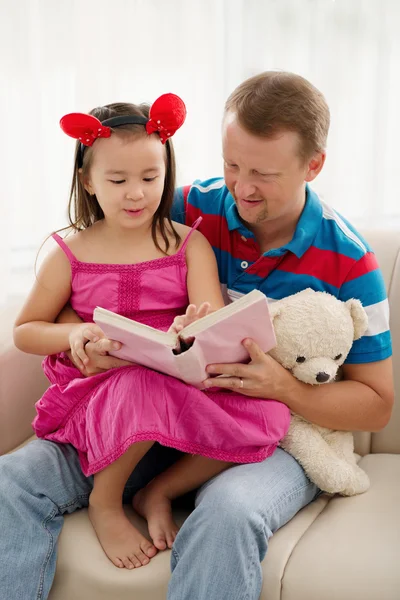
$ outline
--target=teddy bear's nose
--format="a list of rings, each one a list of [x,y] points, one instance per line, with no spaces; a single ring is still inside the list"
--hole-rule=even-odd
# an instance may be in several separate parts
[[[318,383],[323,383],[327,382],[330,378],[329,374],[328,374],[324,372],[320,372],[316,375],[316,379]]]

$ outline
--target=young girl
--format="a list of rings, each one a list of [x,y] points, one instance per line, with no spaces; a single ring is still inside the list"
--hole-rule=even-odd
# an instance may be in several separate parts
[[[182,322],[189,322],[207,312],[207,301],[212,311],[223,306],[215,258],[211,246],[199,232],[171,221],[169,216],[175,185],[175,164],[171,136],[185,120],[184,102],[170,93],[158,99],[150,109],[145,105],[113,104],[94,109],[89,115],[75,114],[63,117],[60,127],[77,140],[70,206],[74,204],[76,234],[64,241],[57,234],[53,236],[58,245],[43,263],[34,286],[16,322],[14,339],[17,346],[25,352],[49,355],[44,362],[45,373],[52,384],[38,403],[34,429],[39,437],[55,442],[72,444],[78,452],[83,472],[87,476],[94,474],[94,485],[89,502],[89,516],[105,553],[116,566],[131,568],[147,564],[157,551],[172,547],[178,529],[171,516],[171,500],[195,488],[233,464],[262,461],[272,453],[289,426],[289,410],[279,402],[253,399],[235,393],[200,391],[174,378],[132,364],[85,378],[65,354],[73,346],[82,345],[85,328],[97,335],[100,330],[92,323],[94,307],[100,306],[160,329],[183,326],[177,317],[184,314],[190,302],[200,309],[196,312],[191,306]],[[148,522],[152,544],[135,529],[126,517],[122,505],[122,495],[126,481],[140,460],[156,441],[188,453],[134,497],[134,507]],[[57,324],[55,319],[68,301],[84,324]]]

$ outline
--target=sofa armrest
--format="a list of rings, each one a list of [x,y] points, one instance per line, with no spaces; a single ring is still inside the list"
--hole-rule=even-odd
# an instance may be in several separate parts
[[[42,357],[23,353],[14,347],[12,334],[13,324],[19,308],[18,304],[1,309],[0,318],[0,455],[6,453],[22,443],[28,438],[32,436],[32,430],[31,423],[35,414],[34,405],[48,386],[48,382],[43,373],[41,367]]]

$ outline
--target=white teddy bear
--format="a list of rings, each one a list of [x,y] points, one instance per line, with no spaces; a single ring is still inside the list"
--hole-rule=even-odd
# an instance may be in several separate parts
[[[270,309],[277,341],[276,347],[269,354],[291,372],[299,380],[309,384],[320,384],[332,382],[336,378],[338,370],[346,358],[354,340],[359,339],[365,333],[368,323],[367,315],[360,302],[354,299],[343,302],[328,293],[308,289],[270,304]],[[293,414],[288,433],[281,442],[281,447],[294,456],[303,467],[309,478],[323,491],[348,496],[365,492],[369,487],[369,480],[367,474],[357,466],[354,450],[353,436],[351,432],[335,431],[312,424],[298,415]]]

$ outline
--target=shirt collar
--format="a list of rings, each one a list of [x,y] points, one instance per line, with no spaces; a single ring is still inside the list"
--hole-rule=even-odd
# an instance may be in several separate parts
[[[313,242],[320,227],[322,219],[323,211],[321,203],[316,193],[306,184],[306,199],[304,208],[301,214],[291,241],[283,247],[272,251],[273,255],[277,253],[281,254],[285,251],[290,251],[299,258],[306,252]],[[230,193],[226,196],[229,203],[226,212],[226,217],[229,231],[238,230],[238,232],[248,238],[254,238],[254,234],[243,224],[239,217],[236,205]]]

